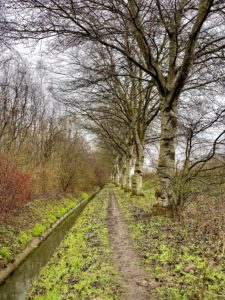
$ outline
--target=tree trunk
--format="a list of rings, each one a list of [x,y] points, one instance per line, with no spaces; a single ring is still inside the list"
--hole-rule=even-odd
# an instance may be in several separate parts
[[[111,182],[115,183],[115,178],[114,173],[111,173],[110,179],[111,177]]]
[[[132,189],[132,173],[134,157],[134,152],[133,145],[131,145],[130,144],[128,152],[129,150],[128,156],[126,162],[126,188],[124,188],[128,191],[131,191]]]
[[[132,186],[131,181],[131,175],[132,159],[130,158],[127,159],[126,168],[126,185],[125,189],[128,191],[130,191]]]
[[[126,172],[127,169],[126,164],[126,159],[123,159],[122,162],[122,170],[121,181],[121,185],[123,189],[126,189],[126,185],[127,181]]]
[[[159,185],[156,192],[157,203],[159,207],[167,208],[168,207],[173,207],[175,203],[174,188],[173,184],[174,180],[175,170],[175,148],[177,128],[177,108],[175,104],[172,105],[172,107],[165,105],[170,102],[166,99],[161,99],[161,107],[160,111],[161,115],[161,126],[160,147],[160,151],[158,165]]]
[[[143,171],[144,153],[144,147],[140,142],[137,146],[137,154],[135,166],[134,175],[132,179],[132,193],[135,195],[141,195],[143,194],[142,189],[142,183]]]
[[[120,184],[120,178],[121,176],[119,166],[118,158],[117,157],[115,164],[115,177],[114,175],[115,180],[115,184],[119,186]]]
[[[115,177],[115,181],[116,185],[120,185],[120,175],[118,172]]]

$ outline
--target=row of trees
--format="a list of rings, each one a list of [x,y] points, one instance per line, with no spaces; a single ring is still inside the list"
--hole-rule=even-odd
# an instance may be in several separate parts
[[[145,148],[153,145],[160,148],[160,110],[157,92],[149,81],[133,67],[131,76],[131,71],[124,61],[120,60],[119,65],[112,59],[112,55],[102,49],[89,47],[83,56],[79,53],[79,60],[75,64],[77,69],[74,69],[75,58],[72,57],[73,66],[65,80],[61,84],[62,88],[54,90],[57,95],[72,111],[77,110],[85,119],[85,127],[97,135],[114,157],[115,162],[113,173],[113,179],[117,184],[121,183],[126,190],[132,190],[133,194],[138,195],[142,194],[142,178]],[[224,139],[224,107],[219,90],[212,92],[198,89],[193,91],[187,89],[184,93],[177,115],[178,128],[176,139],[177,155],[173,178],[173,189],[175,202],[173,208],[183,207],[207,186],[202,185],[203,189],[196,189],[207,173],[208,168],[212,169],[212,165],[209,165],[209,160],[214,159],[215,168],[223,167]],[[125,74],[127,68],[130,72]],[[123,66],[122,75],[121,72],[121,66]],[[82,77],[76,75],[82,73]]]
[[[114,177],[118,179],[121,175],[123,186],[130,190],[133,181],[133,191],[136,195],[141,193],[144,150],[146,143],[159,142],[159,154],[157,171],[159,179],[156,195],[158,206],[164,209],[171,209],[183,204],[189,196],[188,188],[199,173],[208,168],[208,161],[214,157],[217,152],[224,151],[224,76],[223,72],[225,43],[224,30],[225,7],[223,0],[146,0],[105,0],[64,1],[56,0],[10,0],[4,6],[6,19],[2,30],[5,43],[10,39],[30,38],[41,39],[48,37],[49,47],[59,50],[80,49],[79,56],[72,64],[76,68],[70,73],[65,85],[55,92],[62,101],[96,124],[92,129],[111,152],[115,161]],[[177,153],[183,159],[177,167]],[[133,180],[131,182],[131,171],[135,163]],[[90,124],[85,125],[90,128]]]

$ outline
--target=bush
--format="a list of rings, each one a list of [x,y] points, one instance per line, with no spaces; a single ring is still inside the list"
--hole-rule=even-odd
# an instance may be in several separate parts
[[[14,164],[9,158],[2,154],[0,154],[0,214],[3,214],[20,206],[27,202],[29,200],[31,193],[31,177],[20,170]]]

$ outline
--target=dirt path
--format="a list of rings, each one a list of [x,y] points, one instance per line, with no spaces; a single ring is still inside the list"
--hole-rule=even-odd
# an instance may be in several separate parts
[[[148,277],[144,270],[139,266],[138,259],[137,255],[132,248],[131,242],[129,236],[128,228],[123,218],[118,206],[114,193],[111,190],[110,195],[109,212],[109,221],[108,225],[110,234],[110,241],[115,263],[120,272],[122,278],[122,282],[124,293],[124,297],[126,297],[121,300],[147,300],[154,299],[149,290]]]

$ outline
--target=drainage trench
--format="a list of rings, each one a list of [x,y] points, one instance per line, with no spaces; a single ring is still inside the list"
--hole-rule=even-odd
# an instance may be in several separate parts
[[[0,300],[23,300],[25,296],[27,290],[31,284],[38,276],[42,267],[49,261],[56,249],[69,231],[75,223],[77,219],[81,214],[90,200],[94,198],[95,194],[88,199],[79,206],[78,206],[76,210],[57,226],[53,232],[27,257],[11,275],[7,280],[0,285]]]

